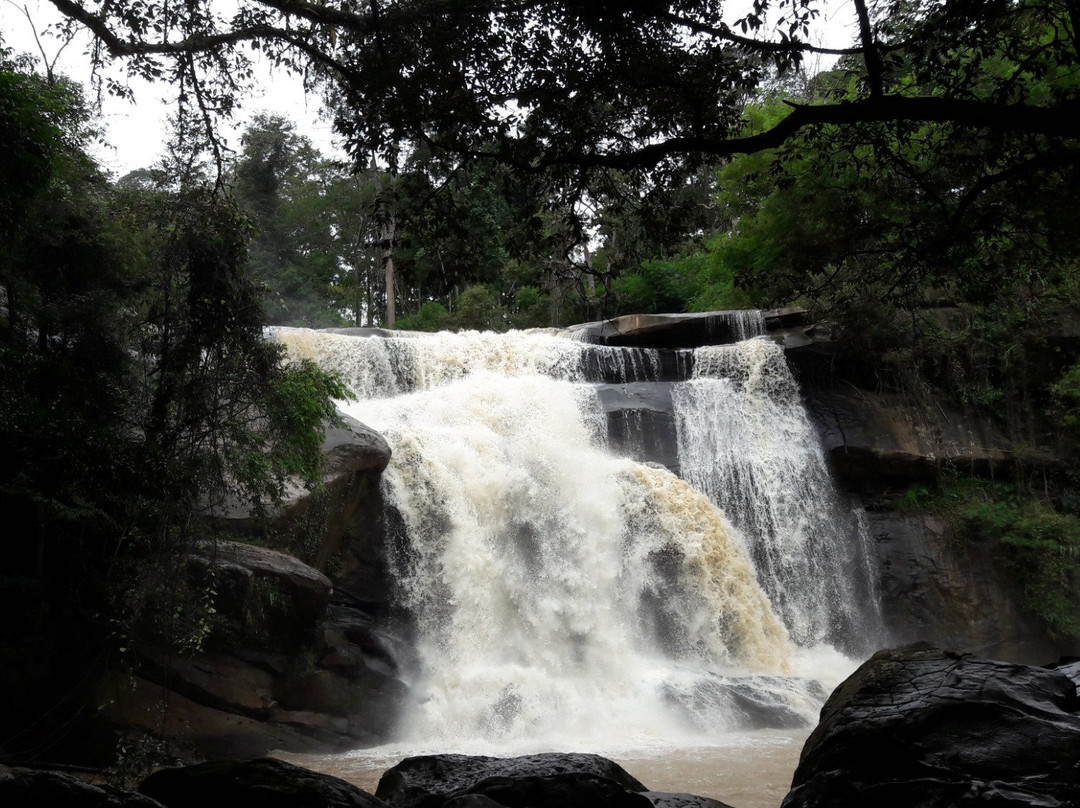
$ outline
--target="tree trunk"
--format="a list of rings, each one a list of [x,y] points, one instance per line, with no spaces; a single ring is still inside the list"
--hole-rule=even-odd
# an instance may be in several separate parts
[[[386,328],[393,328],[395,324],[395,296],[394,269],[392,236],[384,256],[385,279],[386,289]]]

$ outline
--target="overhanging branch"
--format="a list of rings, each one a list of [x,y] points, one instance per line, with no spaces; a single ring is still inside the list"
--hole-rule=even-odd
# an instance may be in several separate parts
[[[817,125],[847,125],[896,121],[905,122],[950,123],[960,126],[1080,140],[1080,103],[1065,104],[1058,107],[1039,107],[1020,104],[1008,106],[986,102],[935,97],[886,96],[858,101],[824,105],[791,105],[792,112],[772,128],[757,135],[730,139],[676,137],[629,152],[576,155],[566,153],[544,159],[544,165],[572,164],[616,168],[651,168],[672,155],[705,154],[717,157],[743,153],[749,154],[779,147],[804,128]]]

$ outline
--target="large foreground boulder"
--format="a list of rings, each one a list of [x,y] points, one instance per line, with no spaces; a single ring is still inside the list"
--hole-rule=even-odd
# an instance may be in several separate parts
[[[567,753],[546,753],[507,758],[447,754],[407,758],[384,774],[375,795],[394,808],[543,808],[722,808],[729,808],[718,801],[692,795],[651,792],[616,763],[598,755]]]
[[[1080,806],[1080,698],[1069,667],[1059,671],[985,660],[921,643],[875,654],[833,693],[823,708],[820,723],[808,739],[783,808],[941,808],[970,805],[1068,807]]]
[[[212,808],[216,806],[256,806],[260,808],[386,808],[381,801],[344,780],[299,767],[277,759],[263,758],[244,761],[229,760],[158,771],[146,778],[138,788],[141,793],[155,799],[168,808]]]

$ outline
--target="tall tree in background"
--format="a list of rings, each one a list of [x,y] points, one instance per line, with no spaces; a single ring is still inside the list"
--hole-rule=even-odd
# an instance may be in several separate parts
[[[343,171],[335,171],[322,160],[307,138],[297,134],[293,123],[280,116],[257,115],[241,137],[242,150],[231,171],[231,184],[237,199],[250,215],[255,231],[251,258],[252,270],[267,288],[266,314],[270,323],[301,326],[342,324],[341,314],[332,305],[331,288],[338,283],[341,270],[337,241],[338,235],[323,218],[326,208],[324,196],[316,189],[345,180]]]

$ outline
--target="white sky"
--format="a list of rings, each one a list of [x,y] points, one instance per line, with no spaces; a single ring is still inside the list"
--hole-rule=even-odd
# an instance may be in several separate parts
[[[107,146],[99,147],[94,155],[104,168],[120,176],[133,169],[152,166],[161,154],[163,142],[168,138],[166,118],[171,110],[168,98],[172,88],[132,82],[136,103],[108,96],[102,98],[102,118]],[[300,80],[283,72],[273,73],[266,67],[258,72],[257,95],[246,98],[225,136],[231,148],[239,148],[239,136],[252,116],[258,113],[279,113],[292,120],[300,133],[306,135],[326,156],[343,156],[334,145],[330,122],[320,117],[321,103],[317,97],[305,96]],[[41,58],[33,33],[36,27],[48,59],[54,59],[61,45],[60,40],[49,36],[46,28],[60,18],[54,6],[46,0],[0,0],[0,26],[5,44],[17,53],[27,52]],[[844,47],[855,38],[854,13],[849,0],[825,0],[819,26],[822,33],[815,41],[821,46]],[[85,32],[62,52],[56,66],[56,71],[79,81],[87,81],[90,73],[88,53],[91,39],[89,33]],[[738,18],[750,4],[749,0],[733,0],[729,20]],[[117,68],[114,76],[122,79],[123,73]],[[812,56],[808,67],[815,67]],[[32,27],[24,8],[33,20]]]

